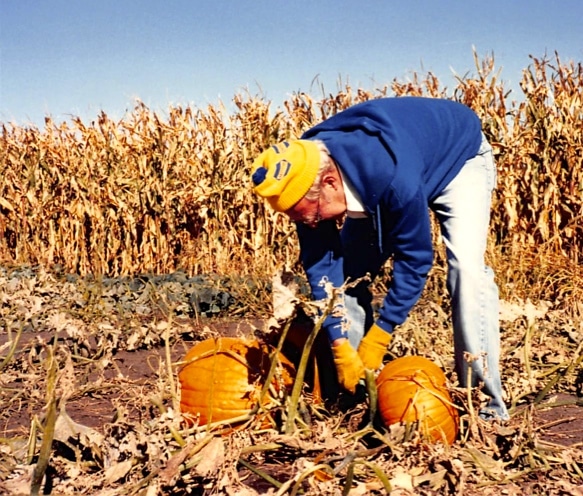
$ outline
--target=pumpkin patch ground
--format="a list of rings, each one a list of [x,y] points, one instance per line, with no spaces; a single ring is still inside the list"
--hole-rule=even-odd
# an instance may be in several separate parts
[[[283,403],[283,421],[267,429],[251,422],[241,430],[189,428],[179,419],[178,374],[181,360],[199,342],[212,337],[267,337],[270,316],[241,313],[228,289],[215,288],[197,299],[185,282],[161,281],[133,293],[102,285],[88,298],[86,283],[34,269],[4,272],[0,286],[3,324],[0,335],[0,494],[29,494],[37,466],[47,463],[40,489],[48,494],[286,494],[301,490],[305,494],[328,494],[349,489],[355,494],[415,494],[580,494],[583,487],[583,421],[581,357],[581,328],[568,312],[543,305],[514,302],[510,313],[502,315],[503,359],[502,372],[513,418],[504,425],[490,424],[469,418],[467,392],[456,388],[451,370],[447,314],[430,302],[422,300],[390,346],[388,358],[422,354],[445,370],[454,400],[460,407],[460,432],[451,446],[426,442],[403,426],[388,428],[377,420],[372,425],[367,397],[334,405],[316,405],[310,391],[302,394],[293,430],[285,432],[285,417],[290,408]],[[41,444],[52,435],[45,461]],[[471,400],[479,403],[479,395],[474,392]],[[57,419],[50,425],[51,411]]]

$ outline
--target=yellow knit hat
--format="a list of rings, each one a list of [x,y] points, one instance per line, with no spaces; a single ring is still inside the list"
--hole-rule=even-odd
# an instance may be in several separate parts
[[[313,184],[318,172],[320,161],[320,153],[318,147],[314,142],[307,140],[297,140],[289,142],[283,142],[272,146],[261,154],[255,161],[253,165],[254,171],[252,177],[255,192],[266,199],[273,209],[280,212],[285,212],[296,204],[308,191]]]

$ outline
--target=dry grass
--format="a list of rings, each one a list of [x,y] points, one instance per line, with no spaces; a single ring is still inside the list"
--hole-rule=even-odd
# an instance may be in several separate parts
[[[352,88],[349,84],[320,98],[294,93],[280,108],[251,95],[235,95],[231,114],[221,104],[204,109],[173,107],[163,117],[140,103],[119,122],[102,113],[93,123],[47,121],[43,130],[3,124],[0,136],[0,257],[3,267],[35,266],[28,276],[22,279],[5,270],[0,277],[0,394],[2,426],[25,411],[32,419],[24,434],[0,438],[0,484],[23,493],[42,488],[41,475],[51,473],[55,494],[71,494],[85,489],[97,494],[251,494],[250,483],[274,494],[381,494],[391,485],[396,494],[572,494],[583,486],[583,464],[580,447],[567,448],[547,442],[538,415],[555,393],[580,394],[583,320],[581,267],[583,176],[582,108],[583,76],[581,63],[562,62],[557,53],[552,60],[534,58],[523,73],[521,98],[512,102],[491,57],[476,58],[475,74],[460,75],[453,90],[445,89],[431,73],[370,90]],[[496,153],[500,180],[495,194],[488,259],[496,271],[503,300],[516,312],[503,323],[503,378],[513,416],[509,426],[486,425],[470,413],[477,394],[453,389],[464,410],[461,439],[450,448],[428,445],[412,430],[386,430],[368,423],[367,403],[362,403],[349,413],[313,408],[304,394],[293,408],[283,398],[281,423],[268,430],[249,429],[221,436],[221,432],[185,429],[176,410],[175,371],[168,354],[152,365],[156,378],[145,385],[109,373],[118,352],[176,345],[208,335],[197,319],[175,319],[183,300],[151,283],[131,309],[123,292],[112,294],[102,278],[122,275],[183,273],[224,275],[241,303],[231,316],[271,316],[270,277],[283,266],[300,273],[294,229],[286,217],[270,211],[249,192],[249,168],[254,157],[272,142],[299,136],[307,128],[354,103],[393,94],[452,98],[468,104],[479,114]],[[420,354],[436,361],[451,375],[451,336],[444,285],[444,260],[441,247],[423,297],[390,346],[393,355]],[[112,391],[117,415],[100,432],[67,422],[66,406],[81,399],[99,398]],[[94,275],[94,279],[66,279],[61,274]],[[37,332],[39,337],[23,346],[21,336]],[[284,414],[297,411],[298,416],[287,420]],[[141,313],[150,304],[156,312]]]
[[[205,332],[193,320],[177,318],[177,307],[161,310],[157,302],[168,299],[161,286],[151,290],[149,304],[158,310],[146,317],[135,311],[122,312],[106,301],[101,288],[81,279],[69,280],[44,271],[27,269],[26,273],[2,272],[2,321],[9,338],[0,350],[0,400],[4,406],[0,414],[0,493],[28,494],[31,487],[62,495],[84,492],[103,495],[214,494],[383,494],[392,489],[393,494],[576,494],[583,482],[583,460],[580,442],[570,447],[552,442],[547,431],[554,423],[541,420],[541,411],[560,407],[554,396],[565,392],[572,400],[581,384],[580,369],[583,358],[582,331],[564,311],[517,301],[504,303],[502,375],[512,417],[507,425],[486,424],[474,415],[481,395],[458,388],[452,371],[449,320],[442,308],[424,299],[394,339],[389,352],[394,356],[417,354],[430,358],[446,371],[461,418],[461,434],[452,446],[425,443],[413,426],[383,427],[376,418],[371,422],[368,400],[345,408],[315,406],[305,391],[297,397],[281,397],[273,425],[265,429],[263,420],[248,419],[245,429],[233,431],[223,424],[207,427],[185,426],[178,412],[176,369],[192,341],[217,334],[211,319]],[[119,357],[128,348],[148,359],[150,378],[144,381],[134,379]],[[108,417],[91,427],[70,418],[103,406],[103,397],[112,401]],[[31,419],[15,430],[5,430],[22,416]],[[25,334],[30,341],[17,343]]]

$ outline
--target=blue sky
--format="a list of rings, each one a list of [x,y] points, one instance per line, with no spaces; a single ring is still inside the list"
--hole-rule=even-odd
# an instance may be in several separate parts
[[[338,91],[339,81],[370,90],[397,78],[403,81],[413,73],[433,72],[448,88],[453,85],[452,74],[475,73],[472,46],[480,56],[494,53],[496,65],[508,87],[517,91],[522,70],[530,64],[529,55],[553,57],[555,49],[563,61],[583,61],[583,0],[399,0],[291,0],[0,0],[0,122],[42,126],[46,114],[58,121],[69,119],[72,114],[90,122],[102,109],[112,118],[122,118],[138,99],[162,114],[172,104],[189,104],[204,108],[207,104],[230,103],[234,94],[248,91],[273,102],[274,109],[292,92],[305,91],[315,96]]]

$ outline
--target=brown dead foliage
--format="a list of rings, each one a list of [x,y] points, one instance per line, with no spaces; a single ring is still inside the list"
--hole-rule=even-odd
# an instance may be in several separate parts
[[[512,417],[506,425],[484,423],[472,413],[481,401],[479,392],[458,389],[451,371],[451,338],[446,311],[425,297],[390,346],[390,355],[420,354],[433,360],[446,371],[461,414],[461,436],[452,446],[427,443],[412,426],[383,427],[376,418],[371,422],[368,400],[362,395],[359,401],[342,400],[325,406],[314,404],[306,391],[301,394],[289,429],[290,397],[282,398],[275,424],[266,430],[251,417],[245,429],[233,431],[228,426],[186,427],[177,408],[176,369],[192,342],[217,334],[268,336],[275,329],[269,321],[232,320],[222,325],[221,316],[209,318],[184,317],[177,306],[162,308],[150,297],[151,312],[120,312],[105,295],[86,300],[90,283],[77,278],[72,281],[41,269],[2,271],[0,295],[4,330],[0,344],[0,399],[4,407],[0,413],[0,488],[9,494],[29,494],[31,487],[56,494],[249,494],[382,494],[392,490],[392,494],[577,494],[583,482],[583,433],[572,417],[581,417],[581,373],[583,325],[547,302],[503,301],[503,378]],[[300,294],[293,306],[307,304]],[[548,415],[566,408],[562,417]],[[553,432],[560,424],[571,428]],[[143,358],[129,361],[128,354]]]

